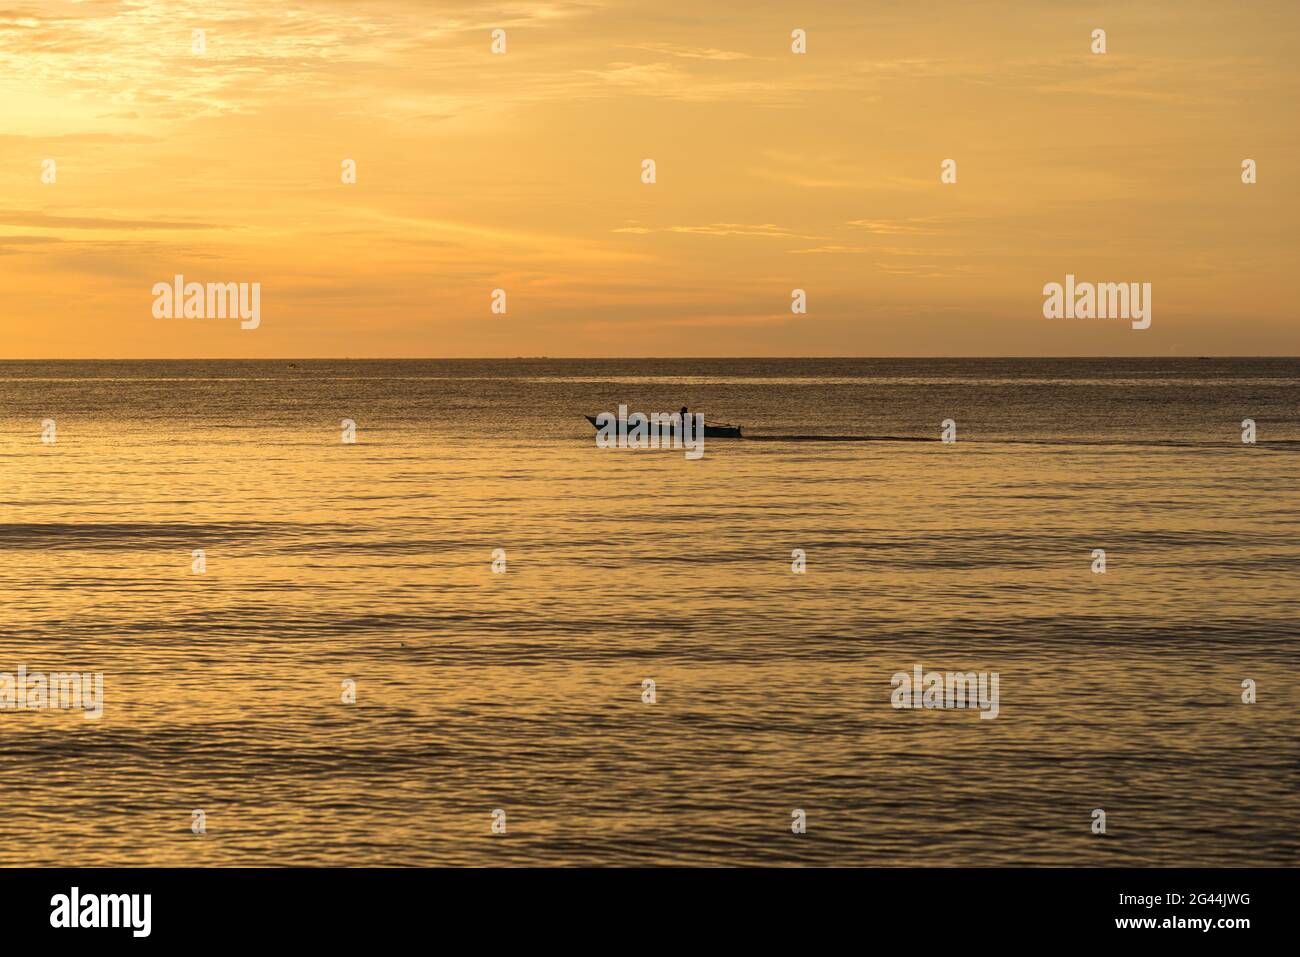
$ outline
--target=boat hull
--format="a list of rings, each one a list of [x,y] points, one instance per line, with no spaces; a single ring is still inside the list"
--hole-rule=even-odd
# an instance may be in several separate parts
[[[741,426],[720,425],[714,426],[704,425],[704,438],[742,438]],[[589,415],[585,417],[598,431],[600,427],[597,423],[597,418]]]

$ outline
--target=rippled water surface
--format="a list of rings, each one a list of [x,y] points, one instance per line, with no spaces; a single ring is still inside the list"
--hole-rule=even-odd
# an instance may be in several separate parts
[[[1300,856],[1300,692],[1300,360],[920,360],[0,363],[0,672],[103,671],[104,717],[48,710],[0,710],[0,864],[846,864],[1295,864]],[[710,440],[699,462],[674,451],[598,450],[584,416],[623,404],[644,412],[690,408],[745,427],[745,440]],[[1000,712],[892,709],[890,676],[919,664],[928,670],[999,672]],[[945,418],[957,421],[957,443],[936,442]],[[1092,809],[1106,809],[1107,835],[1091,834]],[[808,834],[790,833],[794,808],[807,812]],[[356,420],[357,444],[340,442],[343,418]],[[807,574],[791,574],[792,550],[807,552]],[[1241,443],[1244,418],[1257,422],[1258,444]],[[206,551],[207,574],[191,574],[192,550]],[[1258,683],[1258,703],[1240,702],[1245,678]],[[1092,574],[1094,548],[1106,549],[1107,574]],[[57,443],[41,443],[44,418],[56,420]],[[507,834],[490,832],[496,808],[507,812]],[[206,813],[207,834],[191,833],[193,810]],[[356,681],[356,704],[341,702],[343,680]],[[657,702],[642,703],[644,678],[656,681]],[[496,548],[507,552],[505,575],[490,568]]]

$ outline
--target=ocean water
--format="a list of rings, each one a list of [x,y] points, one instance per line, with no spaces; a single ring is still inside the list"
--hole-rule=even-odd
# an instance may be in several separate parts
[[[519,360],[514,361],[0,362],[0,672],[103,672],[103,717],[46,709],[0,709],[0,865],[1294,865],[1300,857],[1300,360]],[[709,440],[698,462],[671,450],[599,450],[584,416],[622,405],[644,412],[689,408],[745,427],[745,440]],[[925,670],[999,673],[999,712],[893,709],[892,674]],[[958,424],[955,444],[936,441],[947,418]],[[1258,443],[1242,444],[1244,418],[1257,422]],[[356,421],[356,444],[341,442],[341,420]],[[807,573],[791,573],[792,550],[805,550]],[[807,834],[791,833],[793,810],[806,812]],[[54,418],[58,441],[41,442],[43,419]],[[205,550],[206,574],[192,573],[192,550]],[[1091,833],[1096,808],[1106,811],[1107,834]],[[1243,680],[1256,681],[1258,701],[1241,702]],[[1107,552],[1107,573],[1092,573],[1095,548]],[[492,572],[493,550],[505,549],[506,573]],[[505,811],[506,834],[492,833],[495,809]]]

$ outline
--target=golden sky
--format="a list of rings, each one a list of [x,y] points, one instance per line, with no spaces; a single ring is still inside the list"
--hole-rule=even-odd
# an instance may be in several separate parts
[[[1300,321],[1292,288],[1300,244],[1296,114],[1300,8],[1293,0],[1041,2],[591,0],[505,3],[422,0],[102,0],[13,3],[0,12],[0,358],[277,356],[1300,355]],[[1138,332],[1122,321],[1044,319],[1042,287],[1070,273],[1082,281],[1152,283],[1152,327]],[[261,327],[248,331],[229,319],[153,319],[151,287],[179,273],[194,281],[261,283]],[[808,314],[790,314],[792,289],[807,290]],[[506,289],[508,314],[490,313],[492,289]],[[941,161],[957,161],[957,184],[940,183]],[[1258,163],[1258,184],[1240,182],[1244,158]],[[357,184],[340,183],[341,162],[356,160]],[[790,52],[793,29],[807,31],[807,54]],[[491,53],[492,29],[506,30],[506,54]],[[656,160],[657,183],[640,182],[644,158]],[[1095,28],[1106,30],[1107,53],[1090,52]],[[206,53],[192,53],[192,30],[204,30]],[[43,160],[55,160],[56,182],[42,183]]]

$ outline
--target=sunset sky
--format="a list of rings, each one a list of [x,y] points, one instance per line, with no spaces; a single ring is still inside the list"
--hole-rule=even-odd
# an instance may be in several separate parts
[[[1287,2],[895,2],[615,0],[490,3],[409,0],[282,2],[267,0],[15,2],[0,14],[0,358],[119,357],[949,355],[1292,355],[1300,353],[1296,290],[1300,167],[1296,117],[1300,6]],[[1152,328],[1136,332],[1124,321],[1043,319],[1043,286],[1070,273],[1083,280],[1153,284]],[[197,281],[261,283],[261,328],[241,331],[236,320],[153,319],[151,286],[178,273]],[[508,315],[489,312],[492,289],[507,290]],[[808,315],[790,314],[793,288],[807,290]],[[339,182],[344,158],[357,160],[357,185]],[[940,183],[940,162],[957,160],[958,183]],[[807,30],[807,54],[790,52],[792,29]],[[1244,158],[1258,162],[1258,184],[1241,184]],[[491,30],[506,30],[507,53],[491,53]],[[1106,30],[1108,53],[1089,52],[1095,28]],[[640,182],[644,158],[657,161],[657,183]],[[206,54],[191,52],[192,30],[205,30]],[[43,160],[56,160],[57,182],[41,182]]]

